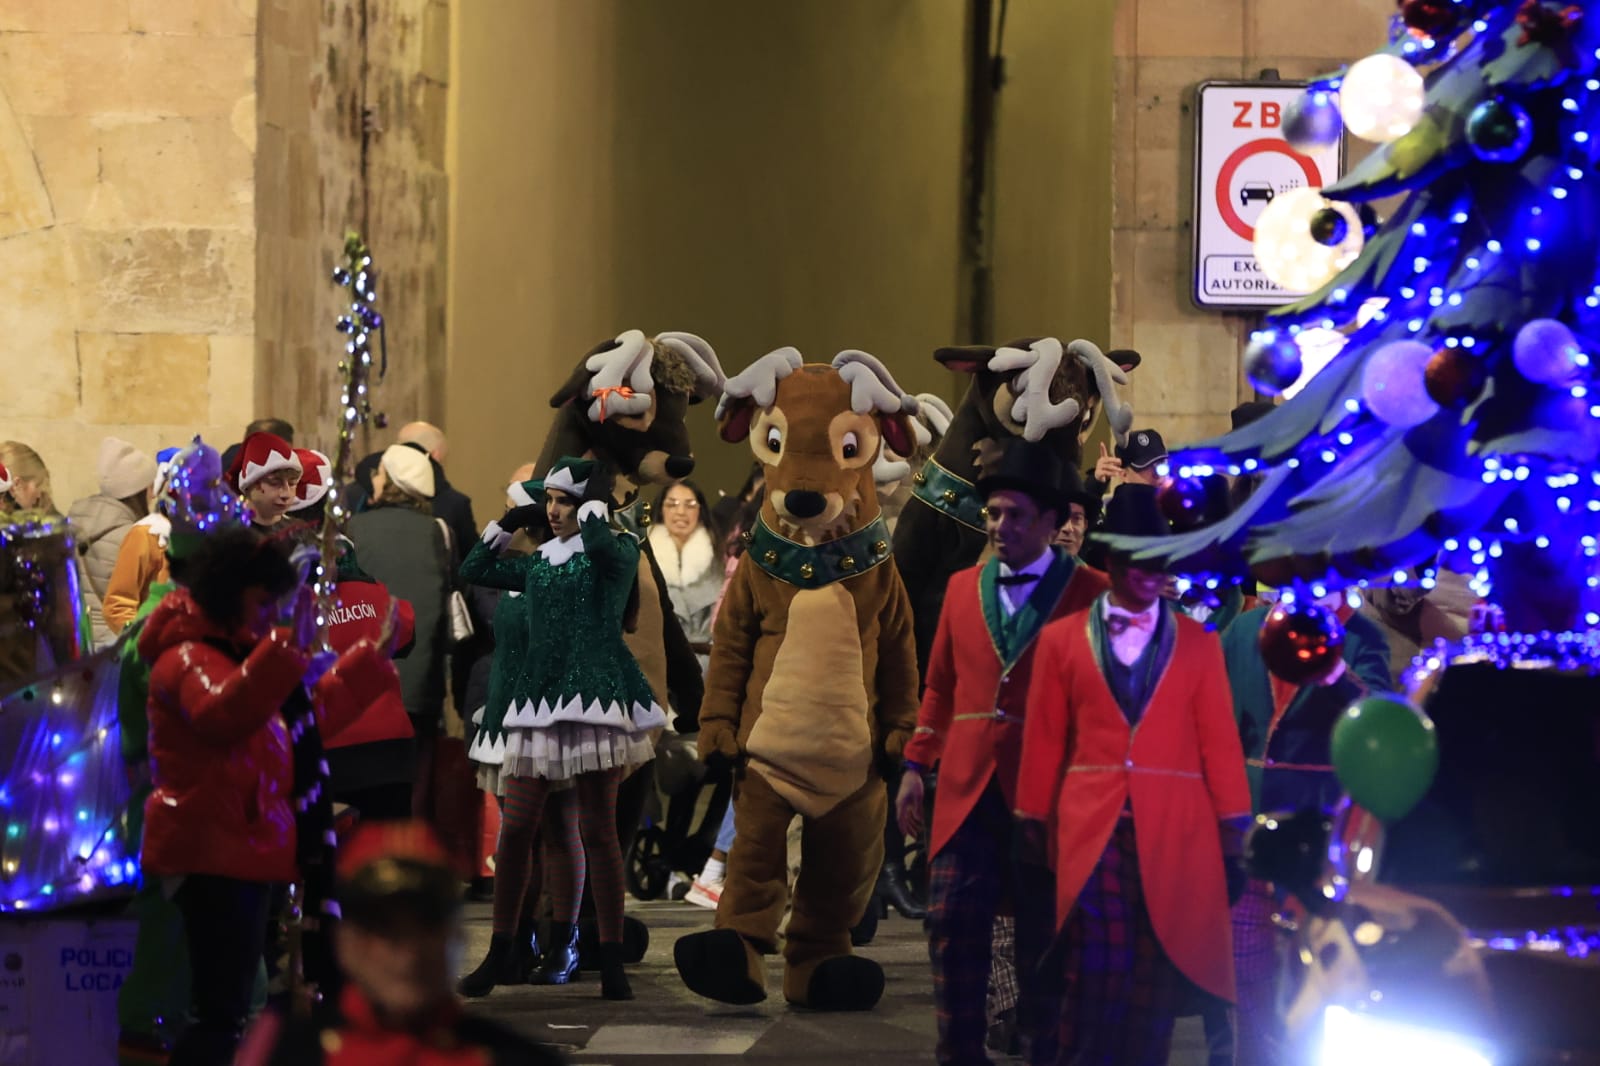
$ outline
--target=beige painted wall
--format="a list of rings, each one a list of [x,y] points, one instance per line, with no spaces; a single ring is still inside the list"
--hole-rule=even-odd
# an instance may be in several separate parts
[[[1190,228],[1194,85],[1206,79],[1256,77],[1263,68],[1276,68],[1284,78],[1308,78],[1370,53],[1383,44],[1393,0],[1350,0],[1336,5],[1320,0],[1116,0],[1114,109],[1112,341],[1141,351],[1147,362],[1134,378],[1135,424],[1155,426],[1171,446],[1226,430],[1231,407],[1253,395],[1239,373],[1239,357],[1256,317],[1197,311],[1191,304]],[[1360,142],[1351,142],[1351,162],[1361,155]]]
[[[113,433],[149,450],[184,441],[196,431],[231,438],[251,413],[254,247],[252,159],[255,147],[254,45],[256,0],[105,0],[91,4],[41,0],[0,2],[0,338],[0,436],[33,444],[51,469],[58,506],[96,490],[95,457],[101,437]]]
[[[484,0],[454,7],[451,131],[452,222],[448,428],[453,442],[452,475],[477,496],[498,500],[506,472],[537,449],[550,422],[546,399],[590,344],[623,328],[695,330],[712,342],[730,374],[773,347],[791,343],[816,360],[855,345],[883,356],[906,388],[954,394],[959,385],[931,361],[932,349],[956,339],[966,4],[953,0],[823,0],[754,4],[738,0],[686,0],[674,4]],[[1013,56],[1000,127],[997,330],[1005,335],[1058,330],[1105,339],[1109,320],[1111,0],[1013,6],[1006,47]],[[692,414],[703,485],[735,488],[750,460],[746,450],[717,443],[708,407]]]

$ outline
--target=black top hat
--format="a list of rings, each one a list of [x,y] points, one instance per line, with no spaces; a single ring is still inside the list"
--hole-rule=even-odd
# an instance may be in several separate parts
[[[1059,518],[1065,519],[1069,503],[1076,502],[1088,507],[1091,498],[1084,490],[1081,477],[1069,464],[1064,464],[1055,448],[1045,444],[1014,437],[1005,447],[1000,459],[993,469],[978,479],[975,486],[980,496],[986,498],[995,491],[1008,489],[1021,492],[1034,499],[1041,509],[1054,510]]]
[[[1154,486],[1135,483],[1125,483],[1119,486],[1107,504],[1100,533],[1127,536],[1153,537],[1171,535],[1171,527],[1161,511]]]
[[[1237,430],[1258,420],[1271,412],[1276,407],[1273,403],[1265,401],[1251,401],[1239,405],[1230,412],[1231,429]]]

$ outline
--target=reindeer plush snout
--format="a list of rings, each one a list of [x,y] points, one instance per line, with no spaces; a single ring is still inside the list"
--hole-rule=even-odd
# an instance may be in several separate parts
[[[803,520],[818,517],[828,504],[826,498],[822,493],[808,490],[790,490],[784,494],[784,509],[795,517]]]

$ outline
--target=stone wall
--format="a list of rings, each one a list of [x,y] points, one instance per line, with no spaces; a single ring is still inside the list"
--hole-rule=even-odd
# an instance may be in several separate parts
[[[1206,0],[1117,0],[1114,55],[1113,251],[1112,343],[1141,350],[1147,361],[1135,376],[1133,393],[1137,424],[1158,427],[1170,445],[1195,440],[1227,428],[1231,407],[1253,396],[1239,369],[1239,355],[1257,317],[1198,311],[1190,302],[1190,228],[1194,85],[1206,79],[1253,78],[1273,67],[1285,78],[1307,78],[1368,54],[1383,44],[1394,0]],[[1351,163],[1361,156],[1360,142],[1351,141]]]
[[[297,427],[297,442],[329,450],[336,440],[340,337],[332,328],[347,294],[329,283],[330,270],[342,259],[343,234],[352,227],[364,233],[381,273],[377,287],[388,334],[390,373],[374,390],[374,405],[395,426],[414,418],[443,419],[445,379],[444,270],[446,225],[445,96],[449,70],[449,8],[446,0],[260,0],[260,151],[257,162],[258,281],[255,379],[258,414],[284,417]],[[376,446],[390,435],[369,426],[361,450]]]
[[[0,436],[33,444],[51,469],[59,506],[96,490],[94,459],[101,437],[112,432],[152,451],[200,432],[231,441],[252,410],[254,280],[253,159],[256,141],[254,78],[255,0],[5,0],[0,5],[0,351]]]

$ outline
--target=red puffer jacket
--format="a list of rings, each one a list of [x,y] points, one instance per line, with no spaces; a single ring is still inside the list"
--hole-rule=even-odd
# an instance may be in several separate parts
[[[290,742],[278,709],[302,681],[308,661],[287,630],[278,629],[258,641],[225,632],[207,618],[184,589],[170,594],[147,620],[139,641],[140,656],[152,664],[148,704],[153,791],[147,801],[142,862],[146,872],[157,876],[208,874],[261,882],[295,881],[295,827],[289,798],[293,786]],[[394,668],[372,642],[362,641],[347,651],[317,683],[313,692],[324,733],[340,730],[364,710],[367,693],[393,680]]]
[[[392,597],[385,586],[377,580],[351,579],[340,580],[335,591],[338,602],[329,631],[329,643],[335,651],[343,653],[362,640],[378,640],[392,602],[397,610],[395,645],[398,649],[406,649],[414,640],[414,612],[409,602]],[[376,742],[411,738],[415,731],[405,710],[398,674],[392,673],[386,683],[365,694],[365,708],[356,719],[338,732],[325,734],[324,745],[329,750]]]

